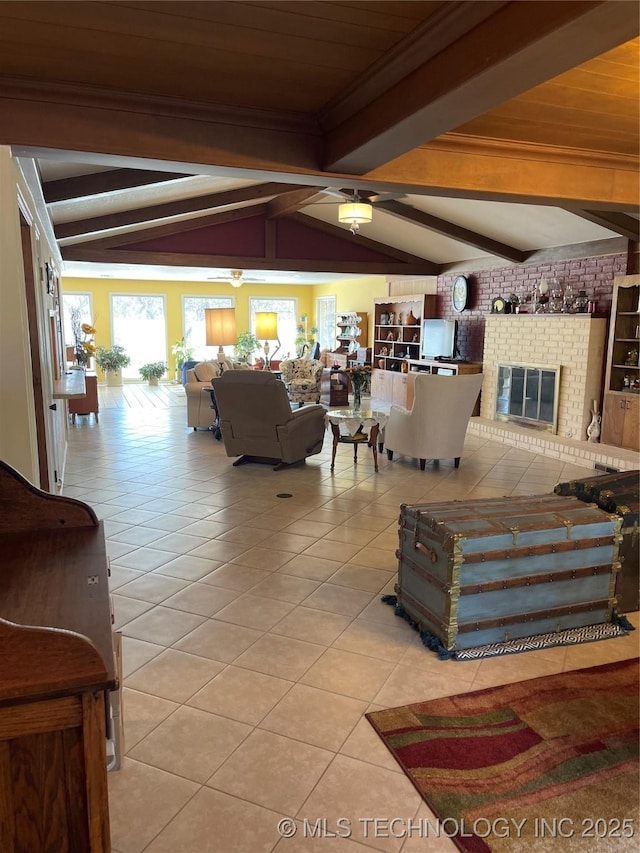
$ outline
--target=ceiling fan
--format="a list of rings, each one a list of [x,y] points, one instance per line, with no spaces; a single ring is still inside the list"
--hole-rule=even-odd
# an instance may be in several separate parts
[[[320,202],[318,204],[338,204],[338,219],[340,223],[349,225],[353,235],[357,236],[361,224],[368,224],[372,219],[372,208],[378,202],[389,201],[404,198],[406,194],[397,192],[385,192],[361,191],[355,190],[351,193],[347,190],[328,188],[322,191],[326,195],[335,197],[338,201]]]
[[[338,222],[347,226],[355,238],[360,232],[360,226],[368,224],[373,218],[373,208],[376,203],[405,197],[405,193],[389,192],[378,193],[367,190],[355,190],[351,193],[347,190],[336,189],[330,186],[321,191],[326,195],[335,197],[337,201],[318,202],[321,204],[338,204]]]
[[[221,281],[228,282],[232,287],[237,288],[241,287],[243,283],[262,283],[266,282],[266,279],[254,278],[246,278],[244,275],[244,271],[240,269],[231,269],[228,275],[225,275],[208,277],[207,280],[212,281]]]
[[[406,194],[401,192],[387,191],[389,192],[380,192],[365,190],[349,190],[329,187],[321,191],[323,195],[334,197],[336,201],[317,202],[321,204],[326,203],[337,204],[351,201],[357,196],[360,201],[374,205],[378,202],[396,200],[406,198]]]

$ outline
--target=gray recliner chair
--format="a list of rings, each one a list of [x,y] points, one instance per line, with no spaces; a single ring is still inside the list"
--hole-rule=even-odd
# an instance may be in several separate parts
[[[227,456],[241,456],[233,463],[235,467],[246,462],[261,462],[274,465],[274,469],[301,461],[321,451],[325,434],[324,407],[313,405],[292,411],[285,385],[270,372],[262,371],[229,371],[212,380],[219,416],[219,423]]]

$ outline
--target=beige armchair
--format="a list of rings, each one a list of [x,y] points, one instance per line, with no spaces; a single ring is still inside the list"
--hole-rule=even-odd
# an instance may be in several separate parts
[[[319,403],[321,393],[322,373],[324,365],[321,360],[302,357],[282,361],[280,367],[282,378],[286,386],[289,398],[293,402],[297,402],[301,405],[305,402]]]
[[[319,405],[309,406],[292,411],[284,383],[276,378],[272,373],[264,371],[229,371],[212,381],[219,414],[219,422],[227,456],[241,456],[233,463],[235,467],[246,462],[261,462],[274,465],[276,470],[286,464],[293,464],[321,451],[325,433],[324,408]]]
[[[211,407],[211,397],[209,393],[204,393],[205,389],[210,389],[212,379],[221,375],[221,367],[219,361],[202,361],[186,371],[186,378],[185,391],[187,398],[187,425],[195,430],[199,428],[207,428],[211,427],[215,417],[215,413]],[[222,364],[223,370],[240,369],[252,369],[246,365],[226,360]]]
[[[420,469],[424,471],[426,459],[455,459],[454,465],[458,469],[463,449],[467,426],[480,392],[483,378],[482,374],[470,374],[451,376],[424,373],[416,376],[414,401],[411,411],[393,404],[385,430],[384,441],[389,461],[393,459],[394,452],[419,459]]]

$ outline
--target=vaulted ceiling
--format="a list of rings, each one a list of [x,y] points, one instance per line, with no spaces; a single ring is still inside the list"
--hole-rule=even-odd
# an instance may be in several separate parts
[[[183,2],[0,2],[0,143],[12,145],[69,268],[92,270],[106,264],[133,274],[147,264],[165,273],[224,275],[232,268],[254,271],[255,278],[304,281],[336,274],[432,274],[457,267],[525,262],[552,256],[555,247],[594,242],[618,247],[638,238],[638,10],[635,1],[461,2],[364,0],[360,2]],[[373,220],[355,237],[336,219],[339,202],[356,190],[373,201]]]

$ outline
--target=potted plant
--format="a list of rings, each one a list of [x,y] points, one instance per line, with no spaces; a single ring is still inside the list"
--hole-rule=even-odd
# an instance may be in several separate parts
[[[176,373],[176,382],[180,382],[182,379],[182,373],[184,364],[192,360],[194,356],[194,349],[186,344],[184,337],[172,345],[172,353],[175,357]]]
[[[250,332],[244,332],[239,335],[235,347],[235,353],[238,359],[243,362],[249,362],[253,353],[254,352],[261,349],[261,344],[255,335]]]
[[[161,361],[160,362],[156,362],[144,364],[139,368],[139,372],[142,378],[148,381],[149,385],[153,385],[157,386],[159,384],[159,380],[165,373],[167,369],[167,364]]]
[[[122,385],[122,369],[130,365],[130,359],[122,346],[115,345],[109,348],[103,347],[97,347],[95,356],[97,365],[105,372],[107,384],[113,386]]]

